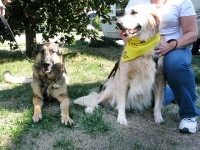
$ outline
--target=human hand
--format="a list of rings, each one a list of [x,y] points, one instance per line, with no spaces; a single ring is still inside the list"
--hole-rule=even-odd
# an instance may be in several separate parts
[[[6,8],[0,0],[0,14],[5,15],[5,8]]]
[[[176,41],[166,42],[164,37],[161,37],[161,39],[159,43],[155,49],[155,53],[159,55],[160,56],[164,56],[165,55],[172,50],[174,50],[174,47],[175,49],[177,45],[175,44],[177,44]]]

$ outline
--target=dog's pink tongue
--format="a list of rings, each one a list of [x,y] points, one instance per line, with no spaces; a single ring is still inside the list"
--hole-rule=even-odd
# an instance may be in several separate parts
[[[129,31],[128,29],[129,34],[132,34],[136,31],[134,29],[130,29]]]
[[[136,29],[131,29],[127,30],[123,30],[122,33],[123,35],[127,35],[132,34],[136,32]]]
[[[51,69],[47,68],[44,69],[45,73],[47,73],[51,72]]]
[[[122,33],[124,35],[128,34],[127,33],[127,30],[123,30]]]

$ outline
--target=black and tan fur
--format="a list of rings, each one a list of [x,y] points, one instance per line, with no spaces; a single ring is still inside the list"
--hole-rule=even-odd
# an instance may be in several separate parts
[[[37,44],[36,53],[34,62],[33,67],[33,78],[21,77],[13,77],[9,72],[5,72],[3,75],[4,80],[8,82],[15,83],[30,83],[31,81],[31,87],[33,91],[33,96],[34,114],[32,118],[34,122],[38,122],[42,117],[42,109],[41,111],[44,101],[44,92],[46,92],[48,97],[49,98],[53,98],[57,99],[60,103],[61,115],[61,122],[65,124],[65,125],[74,123],[72,122],[74,121],[70,118],[69,113],[69,106],[70,100],[68,96],[67,89],[68,78],[67,77],[65,68],[63,62],[62,50],[61,45],[53,43],[44,43],[40,44]]]

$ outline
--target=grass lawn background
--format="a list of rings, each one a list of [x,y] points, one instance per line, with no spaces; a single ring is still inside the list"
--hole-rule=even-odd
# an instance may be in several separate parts
[[[96,110],[94,114],[85,114],[84,107],[78,106],[72,103],[74,99],[87,94],[92,90],[98,91],[101,82],[105,81],[108,75],[112,69],[116,61],[119,59],[123,46],[115,47],[111,46],[100,48],[90,48],[87,43],[76,42],[76,44],[69,46],[65,44],[64,51],[64,58],[70,82],[68,86],[68,93],[71,100],[70,107],[70,115],[74,122],[73,126],[64,126],[60,120],[60,115],[59,102],[55,101],[51,102],[45,102],[42,110],[43,114],[43,119],[38,123],[33,123],[32,118],[33,113],[32,92],[30,84],[12,84],[4,82],[0,75],[0,150],[8,149],[17,150],[52,150],[57,149],[62,150],[69,150],[73,149],[77,150],[102,149],[120,150],[124,149],[129,150],[187,150],[198,150],[200,146],[200,133],[192,134],[180,134],[177,128],[181,119],[178,116],[178,108],[176,104],[171,104],[163,109],[163,115],[165,122],[159,125],[155,124],[153,118],[153,109],[150,108],[141,112],[127,111],[127,119],[129,122],[129,126],[122,126],[117,123],[117,111],[109,106],[101,106]],[[23,57],[19,51],[10,51],[7,46],[3,45],[0,48],[0,74],[8,70],[14,75],[19,76],[32,76],[32,63],[30,63]],[[193,55],[193,67],[196,77],[198,94],[200,94],[200,55]],[[197,99],[197,105],[200,109],[200,99]]]

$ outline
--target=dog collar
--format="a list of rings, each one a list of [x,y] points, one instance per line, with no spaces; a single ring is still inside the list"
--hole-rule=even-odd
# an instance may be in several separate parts
[[[138,39],[133,37],[129,39],[128,43],[127,43],[122,56],[122,62],[128,61],[140,56],[152,50],[159,42],[161,37],[159,33],[154,36],[154,37],[147,41],[143,41],[139,40]]]

